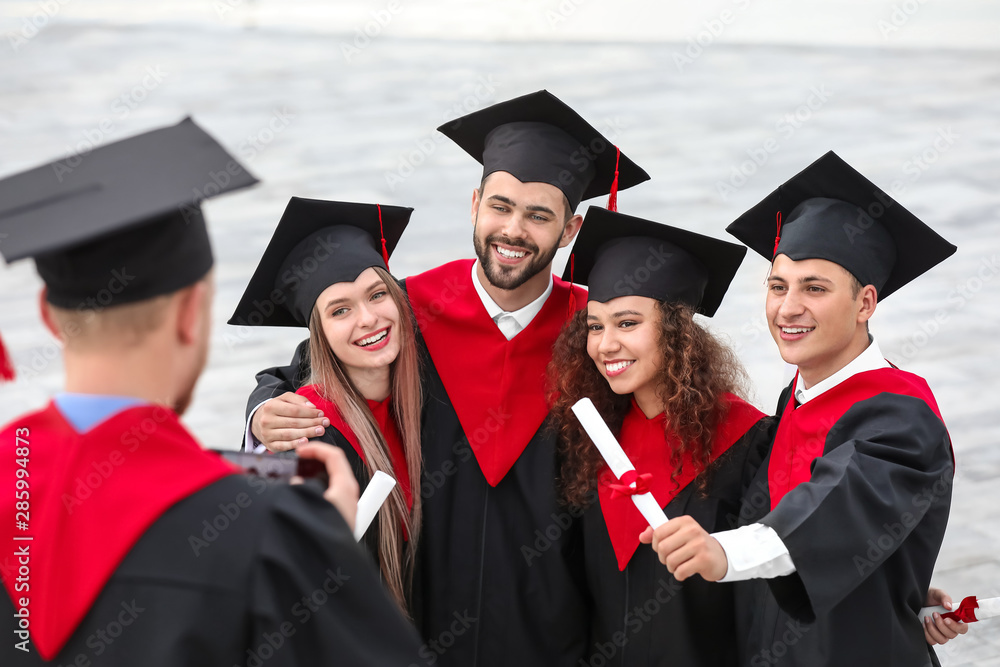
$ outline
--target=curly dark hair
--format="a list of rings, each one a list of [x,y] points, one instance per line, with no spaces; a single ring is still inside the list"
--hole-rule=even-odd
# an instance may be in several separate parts
[[[710,462],[714,434],[728,412],[727,393],[745,397],[746,375],[734,352],[693,320],[693,309],[685,305],[657,301],[660,347],[664,357],[657,378],[657,395],[663,402],[667,435],[675,434],[682,445],[670,454],[675,467],[674,478],[679,472],[683,455],[690,451],[699,470],[704,470]],[[616,436],[630,407],[631,395],[616,395],[587,352],[588,325],[586,309],[581,309],[564,326],[554,346],[552,359],[548,367],[549,389],[548,397],[558,430],[562,493],[568,503],[583,507],[592,501],[598,475],[605,462],[571,411],[571,406],[584,397],[589,397]]]

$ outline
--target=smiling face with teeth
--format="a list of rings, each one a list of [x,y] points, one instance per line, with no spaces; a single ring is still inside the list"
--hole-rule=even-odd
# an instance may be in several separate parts
[[[391,363],[395,361],[400,351],[398,329],[400,310],[388,293],[385,284],[373,268],[368,268],[353,282],[340,282],[329,286],[319,296],[316,303],[327,342],[345,371],[358,386],[384,376],[387,380]]]
[[[619,395],[632,394],[639,406],[647,416],[654,416],[663,410],[663,401],[656,396],[657,376],[664,356],[660,348],[659,313],[655,299],[639,296],[623,296],[605,302],[589,301],[587,305],[587,352],[614,392]]]
[[[845,366],[867,348],[869,342],[867,322],[874,312],[877,300],[875,288],[869,285],[857,289],[854,277],[838,264],[824,259],[806,259],[795,261],[780,253],[774,260],[768,282],[766,312],[770,330],[782,357],[786,362],[797,366],[807,388],[827,378]]]
[[[473,192],[471,216],[474,227],[474,244],[479,263],[478,271],[484,286],[497,303],[506,310],[515,310],[526,305],[542,294],[547,287],[553,258],[558,248],[566,246],[574,238],[582,221],[582,216],[570,214],[565,195],[556,187],[546,183],[531,182],[523,183],[507,172],[494,172],[485,179],[481,189]]]

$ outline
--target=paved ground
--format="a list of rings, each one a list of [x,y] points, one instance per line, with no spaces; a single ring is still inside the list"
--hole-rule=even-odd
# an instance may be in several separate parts
[[[936,581],[957,595],[1000,596],[1000,449],[996,445],[996,411],[1000,274],[1000,59],[995,51],[709,45],[696,52],[689,44],[444,42],[377,35],[364,44],[352,30],[327,36],[276,28],[242,30],[226,26],[160,25],[127,28],[53,22],[16,48],[0,42],[0,175],[192,115],[244,160],[264,183],[255,189],[216,200],[206,206],[218,258],[213,354],[187,422],[207,444],[233,447],[241,436],[244,405],[256,370],[286,360],[301,331],[239,330],[225,325],[290,195],[411,205],[417,210],[391,267],[404,276],[471,253],[468,201],[480,174],[472,160],[432,131],[442,121],[502,99],[546,87],[580,110],[653,175],[652,181],[620,195],[620,210],[722,236],[724,226],[782,181],[832,148],[959,246],[958,255],[880,305],[872,329],[890,360],[929,379],[953,436],[959,464],[951,522]],[[0,423],[41,404],[62,383],[57,349],[39,325],[35,307],[39,282],[29,263],[0,270],[0,329],[22,372],[18,383],[0,388]],[[786,376],[761,319],[765,261],[750,258],[712,326],[736,346],[755,380],[757,404],[770,409]],[[1000,665],[999,621],[982,624],[944,655],[946,665]]]

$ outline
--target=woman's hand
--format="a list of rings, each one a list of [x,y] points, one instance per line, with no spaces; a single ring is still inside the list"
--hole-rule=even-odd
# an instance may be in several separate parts
[[[661,561],[679,582],[699,573],[705,581],[717,581],[725,576],[728,570],[728,560],[725,552],[720,543],[706,531],[690,516],[681,516],[670,520],[655,530],[648,526],[640,536],[640,541],[651,545]]]
[[[329,477],[328,487],[324,494],[324,498],[336,507],[347,523],[350,529],[354,530],[359,494],[359,485],[342,449],[323,443],[309,443],[298,447],[297,452],[300,457],[316,459],[324,463]]]
[[[939,613],[935,612],[932,617],[927,617],[924,622],[924,632],[927,643],[931,645],[942,645],[961,634],[968,632],[969,626],[964,622],[943,618]],[[941,589],[930,588],[927,595],[925,607],[942,606],[949,610],[953,609],[953,602],[950,596]]]

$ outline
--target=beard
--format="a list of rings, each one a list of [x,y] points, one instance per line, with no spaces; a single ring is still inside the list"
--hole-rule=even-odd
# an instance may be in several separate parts
[[[549,249],[540,253],[538,246],[523,240],[514,240],[499,234],[495,234],[488,237],[482,242],[474,231],[474,247],[485,274],[490,283],[499,289],[508,290],[516,289],[535,276],[549,267],[558,249],[558,242]],[[495,261],[492,249],[493,243],[501,243],[508,246],[522,248],[531,253],[531,260],[522,266],[512,267],[500,264]]]

